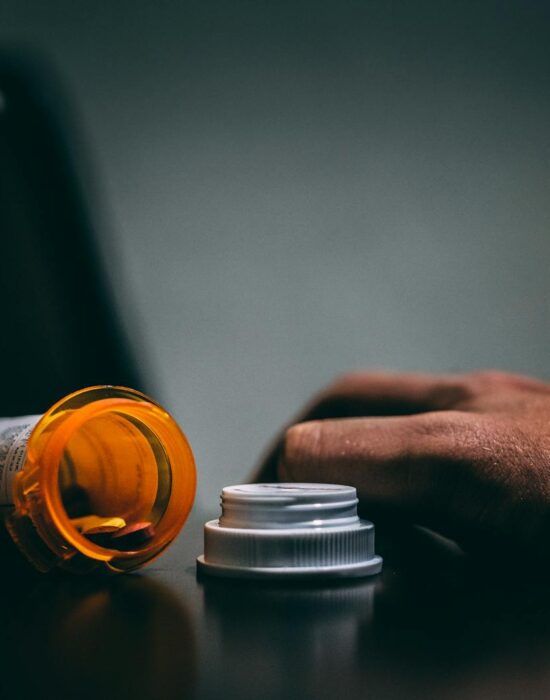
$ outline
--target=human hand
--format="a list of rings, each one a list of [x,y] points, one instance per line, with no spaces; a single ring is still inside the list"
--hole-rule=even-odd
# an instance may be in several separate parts
[[[364,513],[392,513],[451,538],[469,551],[493,545],[507,548],[510,556],[526,553],[550,557],[550,384],[519,375],[490,371],[459,375],[399,374],[358,372],[342,376],[320,393],[277,441],[256,474],[256,479],[350,484],[356,487]]]

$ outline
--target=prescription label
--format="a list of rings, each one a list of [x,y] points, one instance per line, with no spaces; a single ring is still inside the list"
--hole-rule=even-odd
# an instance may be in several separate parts
[[[0,419],[0,505],[8,505],[13,503],[12,492],[13,480],[16,474],[23,466],[25,461],[27,441],[33,429],[41,417],[40,415]]]

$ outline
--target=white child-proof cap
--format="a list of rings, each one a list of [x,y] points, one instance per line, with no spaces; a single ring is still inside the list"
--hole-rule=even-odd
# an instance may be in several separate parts
[[[360,519],[357,514],[357,496],[355,487],[329,484],[293,483],[232,485],[223,489],[221,497],[222,515],[219,519],[207,522],[204,527],[204,555],[197,557],[198,570],[204,574],[241,578],[360,577],[379,573],[382,567],[382,558],[374,553],[374,526],[371,522]]]

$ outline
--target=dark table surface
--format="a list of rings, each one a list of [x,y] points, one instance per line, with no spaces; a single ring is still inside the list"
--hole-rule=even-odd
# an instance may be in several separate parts
[[[518,551],[485,565],[467,558],[453,547],[421,530],[410,529],[389,533],[378,527],[378,551],[386,558],[383,573],[371,579],[330,586],[282,586],[196,578],[195,557],[202,552],[202,525],[209,515],[195,512],[176,543],[155,563],[137,574],[99,578],[24,574],[5,557],[1,584],[0,641],[1,697],[206,699],[375,698],[550,698],[550,610],[548,578],[533,566],[525,565]]]

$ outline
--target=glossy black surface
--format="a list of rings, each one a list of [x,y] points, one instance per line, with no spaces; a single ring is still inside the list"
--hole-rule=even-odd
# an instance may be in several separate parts
[[[4,562],[0,619],[0,672],[3,697],[125,698],[282,698],[542,698],[550,696],[550,621],[547,578],[535,568],[523,570],[520,552],[490,566],[470,560],[444,542],[418,530],[379,534],[378,551],[385,556],[385,570],[377,578],[335,586],[277,586],[195,578],[195,558],[202,550],[202,522],[209,516],[196,513],[174,546],[153,565],[139,574],[93,579],[60,575],[38,576]]]

